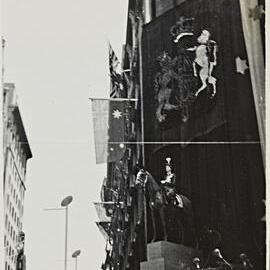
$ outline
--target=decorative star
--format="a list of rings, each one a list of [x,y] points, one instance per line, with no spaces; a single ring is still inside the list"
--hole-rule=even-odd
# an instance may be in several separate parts
[[[247,60],[242,60],[239,56],[235,59],[236,65],[236,70],[239,74],[240,73],[244,75],[245,74],[245,70],[248,69],[247,62],[246,64]]]
[[[120,119],[122,116],[122,112],[121,112],[117,109],[118,110],[114,110],[112,114],[115,119]]]
[[[264,13],[265,15],[265,9],[264,11],[263,5],[257,5],[253,8],[250,8],[249,11],[249,17],[252,18],[254,19],[252,20],[257,20],[261,18]]]

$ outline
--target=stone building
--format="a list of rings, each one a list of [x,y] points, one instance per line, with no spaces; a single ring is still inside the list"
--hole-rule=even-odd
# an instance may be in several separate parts
[[[26,188],[26,179],[27,161],[32,157],[32,153],[29,144],[19,108],[16,100],[15,85],[12,83],[5,83],[4,88],[3,104],[4,110],[3,114],[4,120],[4,132],[3,136],[4,140],[4,174],[3,178],[4,182],[4,234],[5,260],[5,270],[17,270],[17,255],[22,251],[23,247],[21,241],[21,235],[23,235],[23,225],[24,203]]]

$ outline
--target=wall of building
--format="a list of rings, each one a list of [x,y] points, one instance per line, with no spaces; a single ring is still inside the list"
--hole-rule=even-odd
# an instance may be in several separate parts
[[[4,117],[5,121],[4,130],[4,227],[5,225],[4,234],[5,258],[5,270],[16,270],[17,254],[17,247],[19,240],[19,234],[23,229],[24,198],[26,189],[25,185],[27,160],[32,157],[31,151],[27,141],[21,118],[17,116],[20,115],[18,105],[16,104],[15,93],[15,86],[12,84],[7,84],[4,93]]]

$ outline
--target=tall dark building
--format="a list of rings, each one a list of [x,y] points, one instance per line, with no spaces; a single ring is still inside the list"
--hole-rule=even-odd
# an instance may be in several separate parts
[[[135,177],[138,167],[144,167],[159,182],[166,176],[165,165],[167,156],[171,158],[176,179],[176,190],[190,199],[193,207],[195,229],[199,246],[206,261],[208,251],[203,239],[205,230],[216,232],[218,239],[215,248],[219,248],[227,259],[235,264],[239,263],[239,254],[246,253],[257,269],[264,269],[265,261],[265,221],[263,217],[265,213],[264,126],[264,94],[263,90],[264,76],[264,28],[263,1],[250,1],[251,6],[238,0],[170,0],[162,1],[158,0],[146,1],[130,0],[127,27],[127,40],[124,47],[123,70],[129,70],[126,75],[129,82],[123,98],[139,98],[133,108],[134,113],[127,128],[127,150],[121,161],[109,164],[107,181],[104,188],[117,189],[119,207],[115,210],[108,230],[111,235],[111,248],[108,252],[107,259],[116,262],[111,269],[140,269],[140,262],[146,259],[145,243],[150,241],[153,235],[151,224],[151,216],[147,215],[147,238],[145,242],[143,193],[135,187]],[[258,43],[257,49],[251,48],[251,40],[246,31],[250,25]],[[117,200],[109,194],[107,200]]]

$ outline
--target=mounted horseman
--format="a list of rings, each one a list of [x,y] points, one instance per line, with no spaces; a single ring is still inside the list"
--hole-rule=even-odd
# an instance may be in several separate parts
[[[177,242],[184,243],[193,246],[197,244],[194,227],[192,206],[190,200],[182,194],[177,194],[175,184],[176,177],[171,168],[171,159],[167,158],[166,167],[166,177],[158,183],[151,174],[144,169],[140,169],[136,178],[136,186],[143,188],[147,199],[147,204],[149,205],[153,230],[152,242],[157,240],[157,220],[155,213],[159,214],[163,236],[163,240],[167,241],[168,237]],[[186,243],[188,238],[193,239],[187,243]],[[169,233],[173,228],[173,234]],[[188,232],[189,236],[186,238]]]
[[[162,184],[164,190],[167,203],[171,204],[177,207],[183,208],[183,202],[180,195],[176,193],[176,177],[175,173],[172,172],[172,167],[171,158],[169,157],[167,158],[166,159],[166,166],[165,164],[166,172],[166,176],[164,180],[161,180],[161,184]]]

